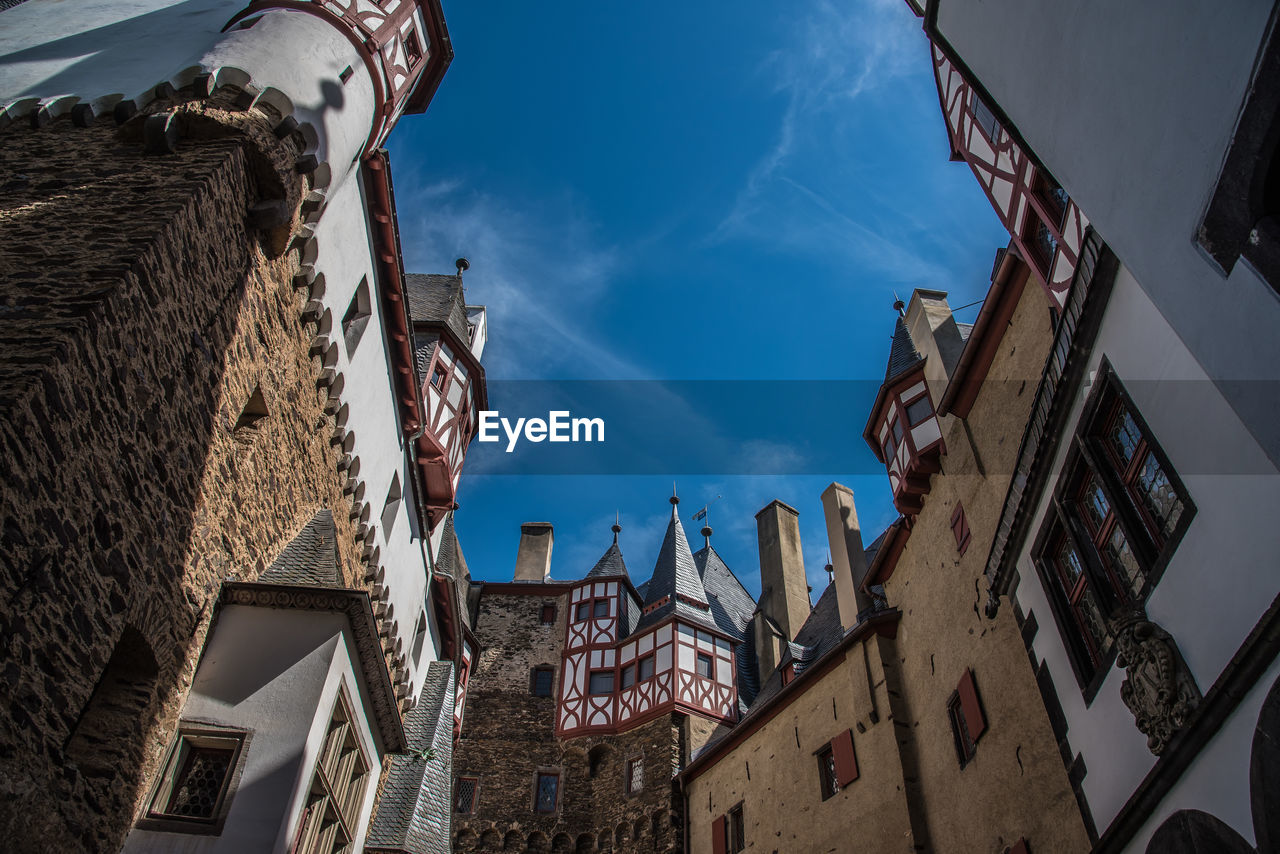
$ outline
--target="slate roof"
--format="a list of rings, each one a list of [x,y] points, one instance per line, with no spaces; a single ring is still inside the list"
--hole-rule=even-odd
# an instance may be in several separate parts
[[[445,520],[440,549],[436,562],[436,571],[449,576],[454,580],[455,596],[455,607],[460,622],[469,628],[473,628],[470,591],[471,581],[468,568],[455,532],[452,512]]]
[[[422,274],[410,273],[406,275],[406,288],[410,318],[415,323],[443,323],[457,335],[460,341],[469,344],[470,340],[462,281],[460,275]]]
[[[589,579],[613,577],[621,577],[630,580],[623,556],[616,539],[614,542],[584,578]]]
[[[840,618],[836,585],[830,582],[824,590],[792,642],[788,643],[783,656],[783,665],[792,660],[796,662],[796,676],[840,643],[844,636],[843,626]],[[782,689],[781,666],[765,680],[751,704],[753,709],[760,706]],[[890,529],[886,529],[870,546],[864,549],[864,558],[869,566]]]
[[[389,755],[389,766],[375,815],[367,835],[365,850],[403,852],[410,854],[449,854],[451,847],[452,781],[451,774],[454,679],[452,664],[438,661],[429,664],[419,703],[404,718],[407,743],[407,752]]]
[[[644,606],[666,599],[663,605],[642,616],[637,629],[652,625],[674,614],[685,621],[716,630],[720,630],[710,612],[689,604],[684,598],[709,605],[709,599],[692,555],[674,503],[670,522],[651,577],[646,587]]]
[[[710,543],[692,556],[709,599],[713,619],[724,632],[739,642],[736,651],[737,680],[740,701],[747,705],[751,703],[759,689],[758,669],[754,646],[747,630],[758,605]]]
[[[285,547],[277,558],[258,580],[263,583],[310,586],[341,587],[338,569],[338,557],[336,547],[336,533],[332,512],[328,509],[320,509],[312,518]]]
[[[898,316],[891,346],[890,354],[885,377],[886,381],[898,376],[923,361],[923,357],[919,353],[910,334],[904,317]]]

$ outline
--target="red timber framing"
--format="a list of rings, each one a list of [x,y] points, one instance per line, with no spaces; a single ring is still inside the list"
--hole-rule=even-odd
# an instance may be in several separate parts
[[[440,650],[441,658],[453,662],[455,669],[454,739],[460,735],[468,681],[473,660],[479,646],[468,625],[462,622],[456,610],[456,592],[453,579],[442,573],[432,572],[429,593],[441,646]]]
[[[461,341],[446,323],[439,321],[426,322],[413,320],[414,331],[427,331],[439,337],[421,384],[421,398],[424,402],[426,428],[417,438],[426,495],[427,512],[433,527],[450,509],[456,509],[457,485],[467,448],[474,434],[473,427],[478,412],[487,408],[487,386],[483,369],[471,350],[469,341]],[[461,391],[455,395],[451,386],[461,385]],[[450,401],[456,397],[456,405]]]
[[[769,699],[755,705],[730,733],[701,753],[678,775],[684,786],[715,765],[724,755],[738,747],[773,718],[784,711],[797,699],[843,662],[849,649],[874,634],[889,638],[895,637],[902,613],[897,608],[879,612],[860,622],[846,634],[841,642],[803,670],[799,675]]]
[[[640,601],[629,583],[620,578],[591,579],[574,585],[569,604],[557,710],[556,736],[562,737],[621,732],[677,710],[731,724],[736,720],[737,700],[733,641],[718,631],[685,625],[675,616],[628,637],[619,637],[620,618],[628,596]],[[612,681],[609,691],[591,693],[591,676],[609,673]],[[712,658],[711,678],[697,673],[697,654]]]
[[[315,16],[337,27],[358,51],[374,84],[375,121],[361,154],[368,157],[384,141],[400,112],[412,114],[424,112],[453,58],[453,51],[439,0],[253,0],[244,9],[234,15],[224,27],[224,32],[246,18],[274,10],[292,10]]]
[[[954,414],[961,418],[967,417],[979,393],[1020,300],[1031,271],[1018,255],[1015,244],[1011,243],[999,256],[991,286],[952,376],[938,404],[938,415]]]
[[[448,452],[428,428],[425,400],[417,382],[411,326],[407,308],[397,220],[387,152],[380,149],[366,159],[363,173],[369,204],[370,227],[374,244],[374,256],[379,298],[385,325],[395,396],[398,403],[401,429],[408,442],[424,493],[418,496],[424,524],[428,530],[433,530],[450,510],[456,509],[455,470],[450,470]],[[459,358],[467,359],[474,387],[472,412],[488,405],[483,371],[470,352],[450,331],[445,333],[458,347]],[[461,467],[462,457],[458,456],[457,469]],[[431,381],[429,373],[423,385]]]
[[[896,508],[905,515],[916,516],[923,508],[923,498],[931,490],[931,476],[941,470],[940,458],[945,449],[938,420],[931,403],[929,415],[913,426],[907,415],[907,407],[923,398],[928,398],[928,389],[924,374],[924,361],[921,362],[889,379],[881,386],[863,434],[876,457],[885,465],[890,479]]]
[[[1042,166],[1036,162],[1002,117],[978,91],[935,41],[932,46],[935,76],[953,155],[966,160],[1020,253],[1042,281],[1055,311],[1061,311],[1077,265],[1089,221]]]

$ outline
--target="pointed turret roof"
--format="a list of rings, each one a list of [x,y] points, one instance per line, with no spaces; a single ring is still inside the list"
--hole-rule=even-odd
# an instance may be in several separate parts
[[[885,378],[886,382],[894,378],[923,361],[923,357],[919,353],[909,331],[904,317],[898,316],[896,323]]]
[[[683,620],[722,632],[711,615],[709,598],[704,587],[676,509],[678,500],[673,497],[671,519],[651,578],[646,587],[645,609],[652,605],[659,605],[641,617],[639,628],[654,624],[674,614]]]
[[[590,579],[612,577],[621,577],[630,581],[629,574],[622,554],[616,539],[584,578]]]

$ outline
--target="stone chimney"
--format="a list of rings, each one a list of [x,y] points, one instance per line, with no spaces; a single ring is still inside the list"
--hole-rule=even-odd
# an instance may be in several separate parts
[[[945,292],[926,289],[915,289],[906,310],[905,320],[908,330],[919,353],[927,358],[925,373],[929,386],[931,399],[936,402],[940,399],[957,365],[965,343],[947,300]]]
[[[870,597],[862,590],[861,583],[867,570],[864,553],[864,546],[852,490],[842,484],[831,483],[823,493],[822,499],[842,627],[847,631],[856,625],[858,613],[871,605]]]
[[[779,628],[787,641],[793,640],[809,614],[811,607],[801,548],[798,520],[798,511],[781,501],[775,500],[756,514],[762,591],[758,606]]]
[[[518,549],[513,581],[544,582],[549,580],[552,550],[554,538],[552,523],[544,522],[533,522],[521,524],[521,537]]]

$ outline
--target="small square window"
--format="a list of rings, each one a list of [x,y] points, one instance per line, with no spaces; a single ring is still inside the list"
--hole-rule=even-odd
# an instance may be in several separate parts
[[[638,666],[638,680],[643,681],[648,680],[654,676],[654,668],[655,660],[653,655],[649,655],[640,659]]]
[[[926,420],[934,413],[928,395],[925,394],[906,406],[906,414],[909,425],[913,427],[918,425]]]
[[[892,425],[892,434],[894,439],[895,445],[900,446],[903,440],[905,433],[903,425],[899,419],[895,418]]]
[[[552,692],[554,680],[554,670],[550,667],[543,666],[535,668],[532,672],[531,683],[531,693],[535,696],[548,697],[552,696]]]
[[[738,854],[745,849],[745,831],[743,805],[740,803],[729,811],[727,826],[728,833],[727,848],[728,854]]]
[[[832,797],[840,791],[840,785],[836,767],[834,754],[830,743],[817,753],[819,767],[822,799],[826,800]]]
[[[557,807],[559,774],[550,773],[540,773],[536,777],[535,810],[540,813],[554,813]]]
[[[443,365],[437,363],[432,370],[431,379],[431,385],[438,391],[443,391],[448,375],[446,370]]]
[[[455,786],[454,811],[459,814],[473,814],[475,810],[476,796],[478,785],[478,779],[469,777],[457,777]]]
[[[580,622],[588,619],[590,614],[591,602],[582,602],[577,605],[575,611],[575,622]]]
[[[621,672],[621,687],[624,689],[632,687],[635,682],[635,674],[636,670],[635,665],[626,665]]]
[[[608,599],[599,599],[594,601],[594,618],[607,618],[610,614],[610,603]]]
[[[991,109],[979,98],[975,92],[972,98],[972,111],[975,119],[990,141],[994,143],[999,141],[1001,127],[998,120]]]
[[[151,800],[147,814],[149,819],[189,823],[192,830],[213,831],[220,818],[225,815],[224,807],[245,734],[221,731],[188,729],[181,731],[167,763],[159,785]]]
[[[714,678],[714,662],[710,655],[703,653],[697,653],[697,660],[696,665],[698,675],[709,679]]]
[[[589,678],[589,693],[592,695],[603,695],[613,692],[614,674],[612,670],[592,671]]]
[[[643,758],[631,759],[628,764],[627,785],[627,793],[632,794],[639,792],[643,787],[644,773]]]
[[[422,49],[416,31],[411,30],[405,38],[404,43],[406,53],[411,68],[420,62],[422,58]]]
[[[550,625],[555,622],[557,610],[555,604],[544,604],[541,610],[540,621],[542,625]]]

